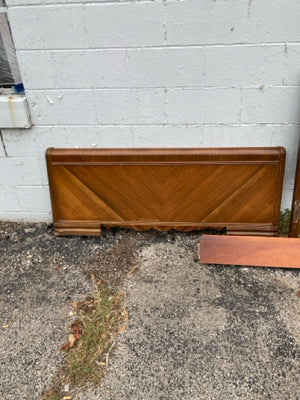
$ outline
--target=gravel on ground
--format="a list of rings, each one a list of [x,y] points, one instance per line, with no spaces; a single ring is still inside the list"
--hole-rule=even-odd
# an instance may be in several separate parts
[[[119,336],[114,353],[110,358],[107,372],[100,387],[88,386],[71,394],[74,400],[184,400],[265,399],[300,400],[299,380],[300,376],[300,270],[204,265],[199,263],[194,249],[201,236],[195,233],[161,232],[139,232],[117,229],[107,230],[102,237],[55,237],[51,228],[44,224],[29,224],[1,222],[0,227],[0,252],[1,256],[0,305],[1,324],[0,349],[0,398],[5,400],[38,399],[51,382],[62,364],[64,355],[59,349],[66,341],[68,326],[72,320],[70,302],[79,300],[93,291],[92,275],[108,282],[113,291],[123,291],[125,305],[130,317],[126,332]]]

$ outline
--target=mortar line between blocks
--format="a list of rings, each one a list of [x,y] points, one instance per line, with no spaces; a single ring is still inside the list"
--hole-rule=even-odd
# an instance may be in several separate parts
[[[98,0],[90,0],[86,2],[81,1],[77,0],[72,2],[63,1],[55,3],[48,1],[42,4],[37,3],[35,4],[19,4],[8,6],[10,9],[27,8],[40,8],[59,7],[74,6],[79,7],[93,5],[115,5],[126,4],[124,5],[133,4],[153,4],[153,0],[102,0],[100,4]],[[163,4],[164,0],[156,0],[155,2]]]
[[[78,52],[87,51],[114,50],[127,50],[160,49],[176,49],[199,48],[206,48],[229,47],[243,47],[241,48],[250,47],[272,47],[286,45],[284,44],[291,45],[300,44],[300,41],[283,41],[281,42],[265,42],[257,43],[253,42],[245,43],[238,42],[238,43],[199,44],[163,44],[151,45],[129,46],[122,46],[100,47],[78,48],[72,48],[68,47],[64,48],[33,48],[35,49],[17,48],[16,51],[19,52],[36,52],[40,51],[44,52],[64,52],[69,51]]]
[[[74,93],[83,92],[88,92],[113,91],[158,91],[165,90],[166,86],[150,86],[148,87],[109,87],[87,88],[82,87],[80,88],[41,88],[33,88],[27,87],[26,92],[38,92],[45,93],[46,91],[51,92],[76,92]],[[259,82],[257,85],[249,86],[198,86],[189,86],[185,85],[181,86],[167,86],[167,88],[171,90],[205,90],[209,91],[216,90],[237,90],[242,88],[246,90],[261,90],[261,85]],[[264,90],[273,89],[280,89],[299,88],[300,85],[284,85],[283,86],[281,82],[280,85],[264,85]]]
[[[118,124],[108,123],[106,124],[102,123],[95,126],[95,124],[46,124],[35,124],[33,128],[72,128],[76,127],[80,128],[85,127],[92,127],[96,128],[100,127],[108,127],[112,128],[127,127],[127,128],[134,127],[177,127],[185,127],[187,123],[162,123],[149,123],[147,124],[143,123],[137,124],[139,123]],[[188,123],[189,127],[196,127],[209,126],[213,127],[215,126],[236,127],[240,127],[263,126],[272,127],[276,126],[280,127],[287,126],[300,127],[300,122],[290,122],[292,123],[284,122],[276,122],[272,123],[268,122],[231,122],[219,122],[215,123],[203,122],[204,123],[198,122],[200,123]]]

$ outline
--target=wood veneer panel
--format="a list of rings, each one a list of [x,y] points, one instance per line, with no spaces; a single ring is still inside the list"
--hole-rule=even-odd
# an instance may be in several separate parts
[[[200,241],[200,263],[209,264],[239,265],[272,267],[295,268],[300,268],[300,239],[296,239],[277,237],[254,237],[210,235],[203,235]]]
[[[122,226],[142,230],[152,228],[161,230],[174,229],[183,231],[195,229],[227,227],[228,232],[254,234],[277,235],[285,155],[284,148],[240,148],[216,149],[48,149],[47,154],[47,162],[55,230],[56,234],[78,234],[96,232],[100,234],[101,226]]]

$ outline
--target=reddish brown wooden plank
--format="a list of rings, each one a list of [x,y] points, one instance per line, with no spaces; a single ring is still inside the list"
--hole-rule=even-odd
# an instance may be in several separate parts
[[[160,230],[175,229],[184,231],[206,228],[226,229],[232,234],[237,233],[277,235],[285,156],[285,150],[280,147],[275,148],[222,148],[200,149],[48,149],[47,160],[54,224],[57,234],[83,232],[91,234],[101,226],[118,226],[131,227],[139,230],[153,228]]]
[[[276,237],[262,237],[209,235],[203,235],[200,241],[200,263],[209,264],[239,265],[272,267],[295,268],[300,268],[300,239]]]

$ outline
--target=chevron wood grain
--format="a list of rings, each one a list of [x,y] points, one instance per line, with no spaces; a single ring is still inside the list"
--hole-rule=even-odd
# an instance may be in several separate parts
[[[278,230],[279,216],[285,156],[285,150],[281,148],[230,148],[226,149],[48,149],[47,154],[48,173],[55,230],[56,235],[71,234],[101,234],[101,227],[122,226],[141,230],[153,228],[160,230],[175,229],[183,231],[207,228],[221,228],[226,227],[228,232],[235,234],[241,233],[271,235],[276,235]]]

